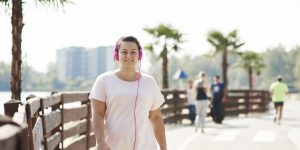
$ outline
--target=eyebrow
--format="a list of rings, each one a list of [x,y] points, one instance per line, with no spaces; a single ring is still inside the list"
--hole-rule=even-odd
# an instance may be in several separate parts
[[[121,49],[121,50],[134,51],[139,51],[137,49],[133,49],[129,50],[125,48]]]

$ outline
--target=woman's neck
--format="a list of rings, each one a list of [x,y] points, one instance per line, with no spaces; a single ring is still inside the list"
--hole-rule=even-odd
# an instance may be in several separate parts
[[[123,80],[128,81],[136,81],[138,78],[138,72],[135,70],[133,70],[129,69],[131,70],[123,69],[118,69],[115,73],[117,76],[118,77]]]

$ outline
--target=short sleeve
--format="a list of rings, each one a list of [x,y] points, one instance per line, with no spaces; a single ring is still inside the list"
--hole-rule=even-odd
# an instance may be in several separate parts
[[[106,94],[106,90],[104,84],[104,83],[101,77],[100,76],[98,77],[97,78],[91,90],[89,97],[90,100],[94,99],[97,100],[105,102],[106,100],[107,95]]]
[[[155,110],[159,108],[160,108],[161,105],[165,102],[164,97],[162,94],[160,89],[156,82],[154,84],[154,91],[153,95],[154,93],[153,99],[154,97],[154,102],[151,108],[151,110]]]

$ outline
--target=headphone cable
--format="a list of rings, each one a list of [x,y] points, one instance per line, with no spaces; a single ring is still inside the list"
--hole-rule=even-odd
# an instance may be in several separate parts
[[[139,68],[139,72],[137,77],[138,79],[137,91],[134,107],[134,127],[135,131],[134,138],[134,145],[133,150],[135,150],[136,142],[137,129],[135,128],[137,128],[136,125],[137,127],[136,122],[136,106],[139,92],[139,88],[141,76],[141,71],[140,70],[141,66],[141,62],[140,60]]]

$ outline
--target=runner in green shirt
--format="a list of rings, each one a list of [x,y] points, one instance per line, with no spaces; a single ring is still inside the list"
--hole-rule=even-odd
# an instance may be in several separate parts
[[[274,122],[280,124],[281,122],[283,108],[284,100],[285,102],[285,97],[288,93],[288,88],[286,84],[282,82],[282,78],[283,77],[279,76],[277,77],[277,81],[272,83],[269,90],[272,96],[272,101],[274,104],[276,111],[275,117],[274,118]]]

